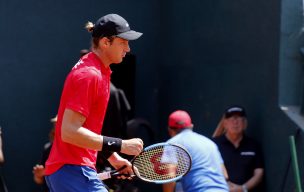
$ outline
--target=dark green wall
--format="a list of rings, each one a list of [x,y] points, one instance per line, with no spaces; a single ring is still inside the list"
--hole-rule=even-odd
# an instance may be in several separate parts
[[[303,47],[303,42],[304,38],[303,33],[303,1],[299,0],[282,0],[281,23],[281,35],[280,58],[280,62],[279,89],[280,96],[279,98],[280,104],[285,105],[300,105],[303,100],[301,96],[300,96],[303,92],[303,67],[304,55],[300,53],[300,48]]]
[[[168,138],[166,131],[167,115],[176,109],[186,109],[192,116],[196,131],[210,137],[224,109],[231,104],[240,104],[246,108],[249,116],[248,134],[252,136],[263,146],[265,158],[267,191],[272,192],[281,191],[284,175],[288,167],[289,153],[288,136],[295,133],[297,126],[289,120],[279,108],[279,77],[281,0],[258,0],[254,1],[240,0],[233,1],[217,0],[202,1],[198,0],[137,1],[133,0],[125,1],[94,0],[84,1],[39,1],[31,0],[24,2],[13,0],[1,0],[0,5],[0,84],[1,88],[0,113],[0,124],[3,128],[6,162],[4,172],[10,191],[34,191],[37,187],[33,184],[31,169],[40,157],[43,144],[47,141],[47,134],[51,126],[49,120],[56,112],[65,75],[77,60],[80,50],[89,46],[89,35],[83,28],[84,23],[89,20],[94,21],[102,15],[109,13],[118,13],[125,17],[133,28],[144,33],[141,39],[130,43],[132,51],[136,56],[136,115],[148,119],[156,130],[158,142]],[[285,191],[292,189],[293,181],[286,182]],[[149,187],[150,191],[159,191],[156,186]],[[299,143],[304,140],[300,133]],[[292,178],[291,171],[287,175]]]

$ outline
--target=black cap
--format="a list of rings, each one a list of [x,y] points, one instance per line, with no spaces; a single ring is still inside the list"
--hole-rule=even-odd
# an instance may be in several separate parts
[[[142,33],[131,30],[129,25],[127,21],[122,17],[116,14],[108,14],[98,19],[94,26],[93,32],[92,33],[92,37],[105,37],[116,36],[126,40],[135,40],[139,38],[142,34]]]
[[[227,108],[225,112],[225,118],[228,118],[234,116],[232,115],[237,115],[242,117],[246,117],[246,113],[244,108],[239,106],[232,106],[228,108]]]

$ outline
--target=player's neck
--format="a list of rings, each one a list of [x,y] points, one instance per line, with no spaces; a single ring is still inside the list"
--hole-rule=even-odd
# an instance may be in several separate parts
[[[101,61],[103,65],[107,68],[109,67],[111,63],[108,61],[107,57],[103,56],[105,55],[101,53],[103,52],[99,49],[92,49],[92,51]]]

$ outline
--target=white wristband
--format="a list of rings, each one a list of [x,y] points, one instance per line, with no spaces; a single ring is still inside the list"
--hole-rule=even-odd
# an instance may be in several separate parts
[[[248,190],[245,184],[243,185],[242,186],[243,192],[248,192]]]

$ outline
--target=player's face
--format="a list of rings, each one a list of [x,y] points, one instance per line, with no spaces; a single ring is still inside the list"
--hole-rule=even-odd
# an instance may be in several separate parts
[[[234,115],[230,117],[225,119],[224,125],[228,134],[242,134],[245,128],[245,118],[237,115]]]
[[[127,52],[130,52],[130,49],[128,40],[123,39],[118,37],[115,37],[109,46],[107,50],[107,56],[110,63],[116,63],[114,64],[121,63]]]

